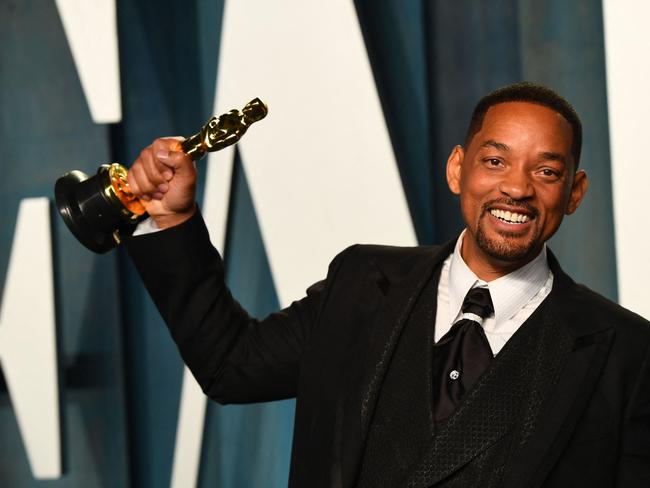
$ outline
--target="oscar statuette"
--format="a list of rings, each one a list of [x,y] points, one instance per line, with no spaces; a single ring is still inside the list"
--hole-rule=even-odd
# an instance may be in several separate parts
[[[147,216],[145,208],[138,198],[131,192],[127,182],[127,169],[118,163],[100,165],[96,174],[90,177],[79,170],[74,170],[63,175],[55,183],[55,197],[57,208],[67,226],[76,238],[87,248],[97,253],[104,253],[118,245],[122,238],[131,234],[137,224]],[[194,160],[199,160],[208,152],[217,151],[236,143],[253,123],[265,117],[268,112],[267,107],[259,98],[255,98],[240,111],[235,109],[217,117],[212,117],[199,132],[180,142],[181,150]]]

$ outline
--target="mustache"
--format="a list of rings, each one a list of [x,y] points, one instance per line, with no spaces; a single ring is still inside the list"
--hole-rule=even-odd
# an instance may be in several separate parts
[[[527,202],[519,200],[515,200],[510,198],[502,198],[489,201],[484,204],[482,208],[483,213],[487,213],[489,209],[497,204],[500,204],[521,209],[526,211],[528,213],[534,218],[539,215],[539,210]]]

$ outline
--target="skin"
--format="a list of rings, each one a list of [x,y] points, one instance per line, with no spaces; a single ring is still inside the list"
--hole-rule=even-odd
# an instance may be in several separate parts
[[[577,209],[587,190],[588,184],[585,171],[576,171],[576,163],[571,155],[572,131],[570,124],[557,112],[541,105],[524,102],[506,102],[491,107],[486,114],[481,129],[471,140],[465,149],[459,145],[453,148],[447,162],[447,179],[450,190],[460,196],[461,211],[467,228],[460,253],[471,270],[482,280],[491,281],[519,268],[534,259],[542,249],[544,244],[558,229],[564,217]],[[490,213],[497,210],[513,212],[524,216],[525,222],[507,223]]]
[[[195,164],[186,154],[181,151],[179,141],[183,138],[159,138],[142,151],[129,170],[127,180],[132,191],[143,203],[148,214],[161,229],[172,227],[180,224],[189,219],[196,211],[195,198],[197,175]]]

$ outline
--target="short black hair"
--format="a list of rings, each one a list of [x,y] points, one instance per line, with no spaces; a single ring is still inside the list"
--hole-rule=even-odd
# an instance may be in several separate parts
[[[519,82],[496,89],[484,96],[475,107],[467,131],[465,139],[465,146],[467,147],[474,135],[480,131],[486,114],[489,108],[500,103],[511,102],[527,102],[541,105],[556,111],[565,118],[572,128],[572,141],[571,152],[577,169],[580,160],[582,140],[582,126],[579,116],[572,105],[555,91],[543,85],[529,82]]]

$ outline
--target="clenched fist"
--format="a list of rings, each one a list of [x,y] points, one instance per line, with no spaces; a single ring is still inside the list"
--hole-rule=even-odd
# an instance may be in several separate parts
[[[141,200],[147,212],[159,228],[168,228],[179,224],[190,218],[196,210],[195,198],[197,174],[194,162],[181,149],[180,144],[181,138],[159,138],[142,151],[129,170],[127,180],[132,192]]]

